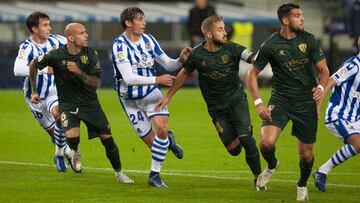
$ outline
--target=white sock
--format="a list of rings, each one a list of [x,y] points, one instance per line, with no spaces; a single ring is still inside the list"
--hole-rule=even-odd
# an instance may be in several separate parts
[[[328,174],[335,166],[339,165],[351,157],[356,155],[357,153],[356,151],[351,144],[346,144],[346,145],[342,147],[325,163],[317,170],[321,173]]]
[[[67,145],[66,140],[66,139],[63,132],[60,124],[56,123],[55,126],[54,134],[55,146],[55,154],[60,156],[64,156],[64,150]]]
[[[155,136],[154,140],[152,144],[151,150],[152,154],[152,158],[151,171],[158,172],[160,172],[161,168],[166,156],[169,144],[169,141],[167,137],[165,140],[158,138],[160,137]]]

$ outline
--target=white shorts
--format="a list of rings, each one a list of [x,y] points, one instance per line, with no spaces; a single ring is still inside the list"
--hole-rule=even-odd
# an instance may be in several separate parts
[[[139,137],[143,138],[151,132],[152,128],[151,120],[150,119],[154,116],[170,116],[168,111],[167,106],[160,112],[155,112],[155,106],[157,102],[161,100],[163,96],[160,90],[156,88],[150,94],[145,97],[141,99],[131,100],[123,99],[125,98],[118,96],[124,110],[128,117],[132,126]]]
[[[29,109],[33,115],[34,117],[38,122],[45,130],[49,130],[51,128],[55,125],[55,120],[52,115],[51,111],[54,106],[58,105],[58,98],[56,94],[49,94],[47,97],[38,104],[36,104],[32,103],[30,98],[26,97],[25,96],[25,100]]]
[[[344,142],[345,141],[352,135],[356,134],[360,134],[360,120],[356,122],[351,122],[344,120],[339,120],[334,122],[326,124],[326,127],[337,137],[342,141]]]

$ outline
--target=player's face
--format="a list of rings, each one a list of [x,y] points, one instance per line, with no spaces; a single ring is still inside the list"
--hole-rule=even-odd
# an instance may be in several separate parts
[[[87,47],[88,45],[88,35],[84,26],[80,25],[74,29],[77,29],[75,30],[75,34],[73,36],[74,44],[78,47]]]
[[[302,11],[299,9],[292,9],[290,13],[289,20],[289,27],[292,32],[296,32],[303,31],[304,29],[304,19],[305,21]]]
[[[214,44],[218,45],[222,45],[226,43],[227,43],[228,39],[227,38],[227,34],[225,30],[225,25],[223,21],[217,21],[219,22],[214,22],[212,28],[211,27],[212,40]]]
[[[41,40],[47,40],[49,37],[52,29],[51,28],[49,19],[44,18],[40,18],[39,21],[39,25],[33,29],[34,34]]]
[[[139,36],[145,33],[146,25],[146,23],[144,15],[140,14],[139,14],[132,20],[131,25],[130,27],[132,31],[134,34]]]

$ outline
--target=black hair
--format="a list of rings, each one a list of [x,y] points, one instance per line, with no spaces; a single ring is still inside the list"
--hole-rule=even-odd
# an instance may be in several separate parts
[[[279,7],[277,12],[279,21],[281,22],[282,20],[282,18],[287,17],[289,16],[292,9],[300,9],[300,6],[298,4],[292,3],[285,3],[283,4]]]
[[[42,18],[50,20],[49,16],[47,14],[40,12],[34,12],[28,16],[26,20],[26,24],[30,32],[33,33],[32,28],[33,27],[38,27],[40,19]]]
[[[136,7],[131,7],[127,8],[121,12],[120,17],[120,21],[123,28],[126,29],[127,26],[126,26],[125,22],[126,20],[133,21],[133,19],[137,17],[139,15],[143,15],[144,17],[144,13],[140,8]]]

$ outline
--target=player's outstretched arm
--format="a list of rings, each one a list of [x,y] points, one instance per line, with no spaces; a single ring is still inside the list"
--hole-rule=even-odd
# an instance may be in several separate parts
[[[188,79],[190,77],[190,73],[188,72],[183,68],[178,74],[176,78],[174,83],[171,88],[169,88],[167,95],[157,103],[155,107],[155,111],[158,112],[162,110],[170,101],[172,97],[177,91],[177,90],[181,88]]]
[[[264,120],[270,121],[271,123],[272,119],[270,113],[270,111],[264,104],[260,97],[258,87],[257,78],[260,72],[260,71],[255,68],[254,65],[251,65],[250,68],[247,73],[246,80],[246,84],[250,93],[252,96],[254,100],[254,103],[258,112],[259,116]]]

